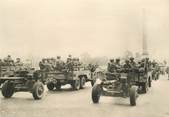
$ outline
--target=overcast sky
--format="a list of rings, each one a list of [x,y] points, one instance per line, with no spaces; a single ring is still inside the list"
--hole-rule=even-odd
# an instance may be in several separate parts
[[[15,56],[54,56],[61,55],[65,56],[70,53],[76,56],[80,55],[82,53],[87,52],[94,56],[121,56],[126,49],[130,50],[134,52],[141,51],[142,44],[143,8],[145,9],[144,20],[146,37],[148,41],[148,46],[149,52],[152,56],[164,58],[168,58],[169,56],[169,0],[0,0],[0,56],[4,56],[8,54]]]

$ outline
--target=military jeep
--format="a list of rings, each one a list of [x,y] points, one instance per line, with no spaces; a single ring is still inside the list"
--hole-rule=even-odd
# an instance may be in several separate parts
[[[3,83],[2,90],[2,94],[5,98],[9,98],[12,97],[13,94],[17,92],[28,92],[32,93],[33,96],[35,100],[41,99],[43,96],[44,92],[44,88],[43,84],[40,79],[40,77],[39,77],[37,72],[36,71],[32,69],[33,70],[22,70],[16,71],[14,75],[9,77],[10,76],[5,76],[0,78],[0,79],[6,81]]]
[[[61,71],[53,70],[55,71],[47,71],[49,72],[42,71],[42,79],[44,79],[44,81],[47,85],[47,88],[50,90],[54,90],[56,88],[58,90],[60,90],[62,85],[70,84],[72,86],[73,90],[77,90],[85,88],[84,87],[86,82],[90,81],[92,85],[93,85],[95,81],[94,77],[94,73],[93,73],[88,70],[83,69],[85,68],[73,68],[73,71],[69,71],[65,70]]]

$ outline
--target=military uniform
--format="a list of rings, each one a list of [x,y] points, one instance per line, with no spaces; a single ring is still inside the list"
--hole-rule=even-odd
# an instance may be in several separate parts
[[[112,58],[108,64],[107,71],[112,73],[115,72],[116,67],[114,62],[114,58],[113,60]]]
[[[64,62],[62,61],[60,56],[57,56],[56,62],[55,65],[55,69],[61,71],[63,70],[64,66]]]
[[[10,65],[8,66],[13,65],[14,65],[14,62],[10,55],[9,55],[5,58],[4,59],[5,65]]]
[[[20,60],[20,58],[17,58],[15,63],[14,64],[16,68],[17,71],[22,69],[23,68],[23,64]]]
[[[124,65],[123,66],[123,70],[125,73],[129,73],[129,72],[131,69],[132,68],[129,61],[127,60],[126,60]]]
[[[117,72],[121,72],[119,71],[121,68],[120,59],[116,59],[115,66],[115,71]]]

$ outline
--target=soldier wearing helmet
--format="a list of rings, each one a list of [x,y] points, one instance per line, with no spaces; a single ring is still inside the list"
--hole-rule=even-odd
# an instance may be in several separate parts
[[[16,62],[14,63],[16,67],[17,71],[18,70],[23,68],[23,63],[22,63],[20,58],[16,58]]]
[[[135,62],[133,57],[131,57],[129,62],[131,67],[133,70],[136,69],[136,62]]]
[[[62,71],[62,70],[64,67],[64,63],[61,59],[61,56],[57,56],[55,68],[57,70]]]
[[[125,61],[125,62],[124,66],[123,64],[124,72],[126,72],[126,73],[130,71],[131,67],[130,62],[127,58]]]
[[[16,58],[15,66],[23,66],[23,63],[22,63],[20,58]]]
[[[14,65],[14,62],[12,58],[11,59],[11,55],[8,55],[5,59],[4,57],[4,61],[6,65]]]
[[[112,72],[110,73],[115,72],[116,67],[115,64],[114,59],[110,59],[109,64],[108,62],[108,67],[107,68],[108,72]]]
[[[71,61],[72,61],[72,55],[69,54],[67,59],[67,63]]]
[[[118,72],[119,72],[120,68],[121,70],[120,58],[117,58],[115,62],[115,71]]]

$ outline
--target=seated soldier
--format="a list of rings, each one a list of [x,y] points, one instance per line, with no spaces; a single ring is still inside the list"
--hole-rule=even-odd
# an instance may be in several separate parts
[[[97,65],[90,64],[89,63],[88,68],[91,72],[95,72],[96,68],[97,70]]]
[[[45,59],[41,59],[43,60],[39,62],[39,64],[40,70],[45,70],[45,62],[46,60]]]
[[[64,63],[61,59],[61,56],[57,56],[56,62],[55,65],[55,69],[61,71],[64,69]]]
[[[142,59],[140,62],[140,64],[138,68],[139,68],[139,72],[143,72],[141,73],[145,72],[145,59]]]
[[[44,69],[42,70],[47,71],[52,71],[53,70],[49,60],[48,59],[44,59],[42,63],[43,63],[44,67]]]
[[[5,65],[9,66],[12,65],[13,65],[14,62],[13,61],[10,55],[9,55],[5,58],[4,59]]]
[[[73,58],[72,61],[73,61],[73,65],[74,69],[79,70],[80,68],[80,62],[78,58]]]
[[[4,61],[3,63],[2,59],[0,59],[0,67],[4,65]]]
[[[15,65],[18,66],[23,66],[23,63],[22,63],[20,58],[16,58],[16,60]]]
[[[116,68],[114,61],[114,59],[110,59],[110,62],[108,64],[107,71],[112,73],[115,72],[115,68]]]
[[[131,68],[131,66],[129,60],[125,60],[125,64],[123,66],[123,72],[126,73],[130,72]]]
[[[67,64],[71,59],[72,61],[72,55],[68,55],[67,62],[66,60]]]
[[[136,65],[136,64],[133,57],[130,58],[130,64],[132,68],[133,66],[133,69]]]
[[[73,72],[73,63],[72,59],[68,59],[67,64],[66,62],[65,67],[67,71],[68,72]]]
[[[117,60],[116,58],[115,67],[115,72],[120,72],[121,66],[119,57]]]
[[[17,71],[22,69],[23,68],[23,64],[20,59],[21,58],[16,58],[16,62],[14,63]]]

